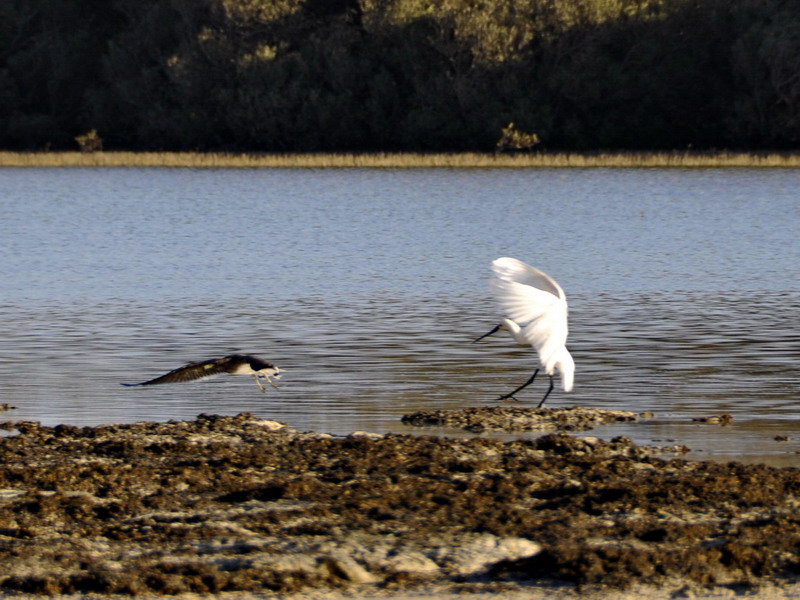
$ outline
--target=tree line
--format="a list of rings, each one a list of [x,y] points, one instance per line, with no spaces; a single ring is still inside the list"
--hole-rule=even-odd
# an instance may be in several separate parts
[[[0,147],[7,149],[77,149],[76,137],[110,149],[272,152],[493,151],[507,139],[515,150],[775,150],[796,148],[800,138],[800,2],[796,0],[4,0],[0,5]]]

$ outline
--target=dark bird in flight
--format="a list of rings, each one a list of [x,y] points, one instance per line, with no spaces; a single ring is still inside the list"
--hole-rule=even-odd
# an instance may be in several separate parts
[[[278,379],[281,375],[281,370],[276,366],[259,358],[253,356],[235,354],[220,358],[187,364],[154,379],[140,383],[129,384],[123,383],[122,385],[129,386],[150,385],[190,381],[215,375],[225,373],[233,375],[252,375],[259,388],[264,392],[266,391],[259,378],[262,378],[273,387],[278,388],[271,378]]]

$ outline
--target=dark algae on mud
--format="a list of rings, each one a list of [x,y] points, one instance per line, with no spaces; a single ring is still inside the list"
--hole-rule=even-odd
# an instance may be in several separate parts
[[[86,427],[46,427],[34,422],[6,423],[9,435],[0,440],[0,589],[6,592],[167,594],[254,590],[289,591],[363,584],[400,587],[433,582],[452,584],[475,581],[498,585],[554,580],[623,588],[633,583],[659,583],[676,576],[700,585],[736,585],[793,579],[798,571],[800,473],[796,470],[658,458],[623,437],[607,442],[553,433],[531,440],[510,441],[364,434],[338,438],[323,434],[301,433],[278,423],[243,414],[232,417],[202,415],[193,421]]]

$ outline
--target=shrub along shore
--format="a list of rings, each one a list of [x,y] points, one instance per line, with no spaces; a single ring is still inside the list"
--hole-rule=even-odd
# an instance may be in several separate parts
[[[364,153],[259,154],[183,152],[0,152],[0,167],[159,167],[182,168],[800,168],[800,154],[786,153],[595,153],[590,154],[574,153],[499,154],[481,153],[426,154],[422,153]]]

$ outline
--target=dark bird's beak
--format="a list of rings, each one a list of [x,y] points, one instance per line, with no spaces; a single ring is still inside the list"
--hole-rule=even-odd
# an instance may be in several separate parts
[[[485,338],[486,337],[490,336],[495,333],[500,329],[500,325],[496,325],[492,330],[476,339],[471,343],[475,343]]]

